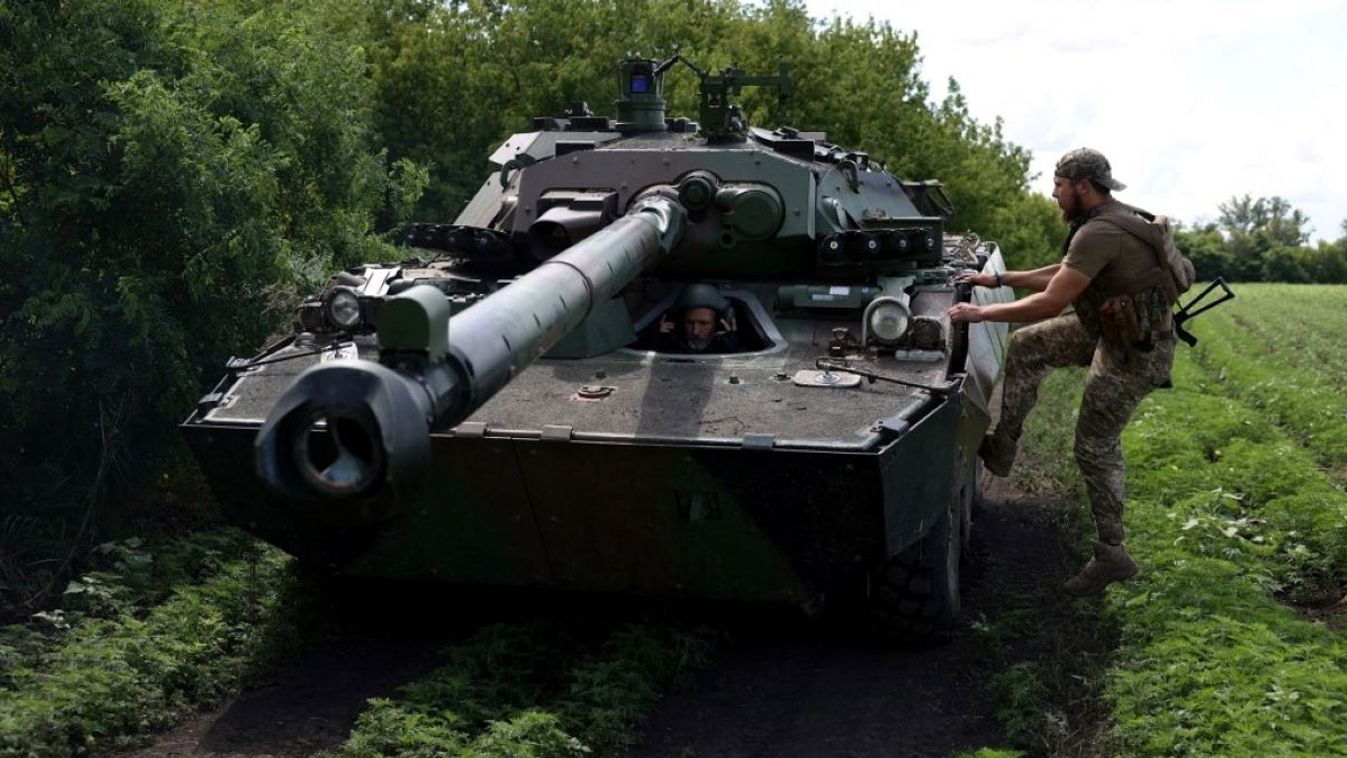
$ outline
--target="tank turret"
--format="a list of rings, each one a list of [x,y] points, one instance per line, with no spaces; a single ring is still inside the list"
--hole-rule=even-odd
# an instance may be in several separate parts
[[[183,426],[230,519],[309,562],[348,574],[439,579],[458,583],[786,602],[815,610],[852,591],[870,596],[873,620],[892,637],[925,636],[947,627],[958,607],[958,560],[976,487],[976,452],[1005,350],[1006,327],[992,323],[954,328],[945,313],[956,300],[1006,301],[1010,289],[972,291],[954,282],[962,270],[1004,270],[995,243],[947,232],[955,211],[939,182],[899,179],[877,157],[831,143],[822,132],[751,127],[734,101],[744,87],[770,87],[786,103],[794,81],[785,63],[773,75],[751,76],[737,66],[704,72],[676,55],[663,60],[634,57],[618,62],[616,118],[596,115],[582,102],[509,138],[489,158],[491,169],[474,197],[451,223],[416,223],[407,230],[408,259],[343,271],[298,308],[294,334],[251,359],[236,360]],[[667,114],[664,75],[680,63],[696,73],[701,97],[696,121]]]
[[[422,283],[386,297],[379,307],[378,361],[338,361],[316,364],[300,375],[272,409],[256,440],[258,474],[271,489],[284,497],[346,499],[378,497],[385,488],[404,489],[420,484],[429,458],[429,432],[461,422],[536,358],[544,353],[630,281],[669,252],[682,236],[685,214],[670,188],[657,188],[637,200],[626,215],[552,258],[454,318],[443,291]],[[321,443],[310,431],[317,425],[327,429]]]

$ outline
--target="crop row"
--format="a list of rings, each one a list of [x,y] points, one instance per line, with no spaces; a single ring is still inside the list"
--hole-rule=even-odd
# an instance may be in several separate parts
[[[1244,286],[1235,302],[1202,317],[1199,333],[1202,337],[1194,355],[1206,370],[1197,380],[1207,390],[1226,394],[1267,415],[1310,450],[1321,465],[1343,474],[1347,460],[1347,359],[1340,347],[1347,331],[1347,315],[1340,308],[1328,313],[1289,310],[1288,304],[1300,301],[1347,305],[1347,288],[1297,287],[1305,292],[1286,292],[1292,286]]]
[[[613,752],[635,740],[637,727],[656,699],[703,663],[709,652],[708,635],[661,625],[624,625],[605,633],[596,645],[592,633],[563,618],[524,624],[499,624],[482,628],[470,640],[446,648],[440,668],[402,688],[397,699],[377,699],[362,713],[348,741],[328,758],[384,756],[528,756],[539,758]]]
[[[1317,340],[1326,343],[1339,343],[1347,329],[1347,288],[1337,285],[1240,284],[1234,287],[1237,296],[1235,300],[1211,312],[1212,315],[1234,312],[1241,313],[1258,329],[1281,340],[1309,339],[1305,344],[1314,345]],[[1335,352],[1321,356],[1342,366],[1347,364],[1342,355]],[[1193,324],[1201,324],[1209,317],[1205,315]]]
[[[1338,631],[1307,618],[1295,606],[1337,600],[1347,569],[1347,495],[1319,466],[1339,454],[1332,435],[1296,404],[1295,398],[1314,396],[1324,378],[1246,353],[1254,339],[1231,329],[1234,318],[1212,316],[1202,328],[1202,352],[1182,350],[1174,372],[1178,389],[1154,393],[1129,427],[1124,442],[1129,468],[1128,540],[1144,571],[1135,581],[1109,591],[1105,611],[1119,631],[1120,647],[1105,684],[1122,753],[1141,755],[1251,755],[1343,753],[1347,747],[1347,647]],[[1271,387],[1299,387],[1279,396]],[[1338,398],[1327,395],[1317,399],[1325,404]]]

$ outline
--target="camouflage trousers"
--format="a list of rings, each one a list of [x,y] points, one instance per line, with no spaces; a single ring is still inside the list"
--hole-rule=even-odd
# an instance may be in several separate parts
[[[1120,435],[1140,401],[1156,387],[1168,386],[1174,351],[1174,339],[1164,340],[1151,351],[1143,352],[1111,345],[1090,335],[1075,314],[1067,314],[1016,330],[1012,336],[1006,367],[1001,413],[994,435],[1018,442],[1025,418],[1035,403],[1041,383],[1054,368],[1065,366],[1089,366],[1075,430],[1074,455],[1085,482],[1100,542],[1119,544],[1125,538],[1122,518],[1125,493],[1124,467]]]

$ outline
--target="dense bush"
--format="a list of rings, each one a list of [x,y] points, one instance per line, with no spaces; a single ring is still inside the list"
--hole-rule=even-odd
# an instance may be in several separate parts
[[[371,129],[373,92],[362,47],[324,24],[324,2],[302,7],[244,2],[182,4],[158,0],[93,0],[75,3],[7,2],[0,6],[0,262],[7,274],[0,279],[0,488],[7,504],[45,502],[43,526],[50,527],[120,483],[135,482],[195,397],[231,354],[251,351],[278,326],[293,303],[290,292],[337,265],[390,255],[371,233],[375,216],[417,195],[424,173],[408,162],[389,164]]]

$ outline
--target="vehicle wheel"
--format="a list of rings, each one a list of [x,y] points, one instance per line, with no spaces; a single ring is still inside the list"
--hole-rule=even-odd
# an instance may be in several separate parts
[[[975,512],[982,508],[980,486],[983,473],[983,466],[980,458],[975,456],[966,479],[962,484],[960,490],[961,516],[959,533],[960,537],[960,549],[965,555],[968,550],[971,537],[971,528]]]
[[[868,587],[869,612],[875,632],[885,642],[919,644],[946,640],[951,635],[960,606],[959,591],[959,566],[962,540],[960,533],[962,502],[956,499],[923,539],[887,562],[871,575]]]

